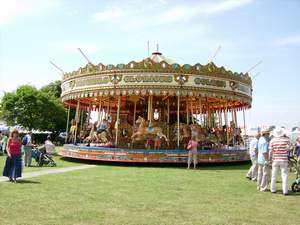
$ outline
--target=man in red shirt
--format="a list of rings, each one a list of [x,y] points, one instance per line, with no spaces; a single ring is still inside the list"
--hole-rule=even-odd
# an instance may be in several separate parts
[[[288,159],[290,148],[290,140],[289,138],[285,136],[285,130],[282,128],[275,128],[273,132],[273,134],[274,138],[270,141],[269,146],[269,158],[270,162],[268,163],[272,164],[272,169],[271,188],[271,192],[274,193],[276,192],[276,179],[278,171],[281,170],[282,184],[282,190],[284,195],[288,195]]]

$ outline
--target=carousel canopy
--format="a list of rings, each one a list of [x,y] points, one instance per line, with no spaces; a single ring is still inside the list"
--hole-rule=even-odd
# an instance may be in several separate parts
[[[73,100],[85,98],[95,98],[99,96],[114,96],[118,95],[127,96],[175,96],[198,97],[205,97],[220,100],[218,104],[224,104],[225,101],[232,101],[231,106],[237,108],[247,108],[251,107],[252,97],[252,81],[250,77],[247,73],[237,73],[230,70],[226,70],[223,66],[219,67],[212,62],[205,65],[198,63],[194,65],[186,64],[181,65],[169,59],[159,52],[154,52],[152,55],[139,62],[132,61],[126,64],[119,64],[115,65],[111,64],[105,65],[101,63],[94,65],[90,63],[84,67],[72,72],[63,74],[62,91],[62,98],[63,102],[67,103]]]

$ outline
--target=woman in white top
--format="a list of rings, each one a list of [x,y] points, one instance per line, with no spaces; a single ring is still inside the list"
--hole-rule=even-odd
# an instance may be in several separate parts
[[[48,135],[44,145],[47,153],[49,154],[53,154],[55,151],[55,145],[52,143],[50,135]]]

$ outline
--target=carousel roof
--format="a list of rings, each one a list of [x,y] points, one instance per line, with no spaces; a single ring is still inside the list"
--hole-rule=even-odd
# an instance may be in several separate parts
[[[194,65],[186,64],[181,65],[166,57],[162,53],[158,52],[154,52],[152,55],[146,58],[139,62],[135,61],[131,61],[125,64],[124,63],[116,64],[117,65],[109,64],[105,65],[101,63],[95,65],[95,64],[88,63],[85,67],[81,67],[76,71],[64,73],[63,78],[64,81],[78,77],[96,74],[118,73],[127,72],[138,72],[136,71],[144,72],[146,71],[158,73],[171,73],[194,74],[205,74],[209,76],[220,78],[226,78],[239,81],[248,85],[252,85],[252,80],[248,73],[240,73],[234,72],[230,70],[225,69],[223,66],[219,67],[212,62],[205,65],[198,63]]]
[[[171,64],[175,63],[175,61],[168,58],[163,55],[161,54],[163,53],[157,52],[153,52],[152,55],[144,59],[145,60],[149,60],[149,59],[156,63],[160,63],[164,61],[165,62],[169,64]]]

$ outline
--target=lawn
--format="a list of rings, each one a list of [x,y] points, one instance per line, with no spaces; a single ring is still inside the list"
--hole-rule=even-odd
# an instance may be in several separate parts
[[[188,170],[184,167],[172,166],[167,167],[149,166],[134,166],[115,164],[99,164],[94,168],[59,174],[54,174],[32,178],[17,184],[5,182],[0,183],[0,224],[47,224],[51,225],[58,224],[274,224],[291,225],[300,223],[298,216],[300,195],[291,193],[288,197],[279,193],[275,194],[258,192],[255,183],[244,178],[249,165],[245,164],[226,166],[222,165],[208,166],[201,166],[196,170]],[[59,162],[76,164],[76,161],[69,161],[59,160]],[[290,173],[290,183],[294,180],[294,175]],[[277,183],[279,188],[281,183]]]
[[[80,161],[73,160],[73,161],[62,160],[60,156],[55,155],[53,158],[57,165],[56,167],[45,166],[41,167],[37,166],[36,162],[33,158],[32,161],[32,166],[30,167],[25,167],[23,168],[23,172],[33,172],[41,170],[50,169],[61,168],[65,167],[76,166],[80,164]],[[6,158],[6,156],[2,156],[4,155],[0,156],[0,165],[1,177],[2,175],[2,170],[4,166]],[[56,150],[58,150],[59,147],[58,146]]]

